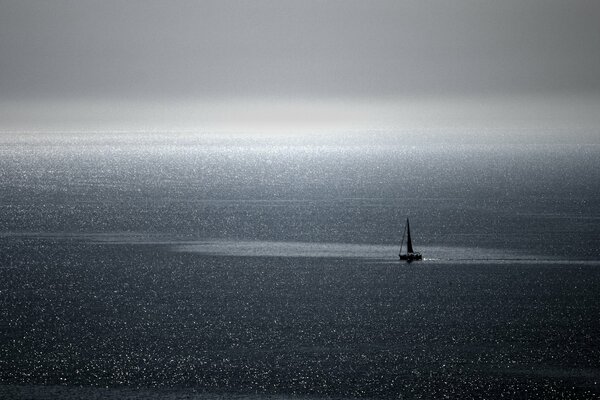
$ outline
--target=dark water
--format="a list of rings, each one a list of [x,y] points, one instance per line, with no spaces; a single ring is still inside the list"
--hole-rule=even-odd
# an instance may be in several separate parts
[[[600,395],[600,146],[552,145],[404,145],[390,138],[371,135],[323,138],[185,135],[101,135],[93,136],[2,138],[0,153],[0,398],[144,398],[295,397],[444,398],[592,398]],[[416,248],[424,253],[425,262],[408,264],[395,262],[405,216],[410,216]]]

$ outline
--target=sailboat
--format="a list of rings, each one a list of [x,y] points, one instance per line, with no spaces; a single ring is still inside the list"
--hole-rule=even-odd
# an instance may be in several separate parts
[[[403,234],[402,239],[400,246],[399,259],[409,262],[422,260],[422,255],[418,252],[414,252],[411,238],[409,221],[407,217],[405,229]],[[405,237],[407,237],[407,252],[404,254],[402,254],[402,249]]]

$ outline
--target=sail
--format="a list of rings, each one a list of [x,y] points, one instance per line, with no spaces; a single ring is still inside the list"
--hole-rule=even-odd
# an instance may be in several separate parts
[[[406,234],[406,226],[405,226],[402,237],[401,244],[400,242],[399,256],[402,256],[402,249],[404,241]]]
[[[411,242],[410,228],[408,218],[407,219],[407,253],[409,254],[413,253],[412,240]]]

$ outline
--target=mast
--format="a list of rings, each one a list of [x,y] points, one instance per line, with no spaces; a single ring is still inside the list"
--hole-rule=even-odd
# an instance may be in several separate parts
[[[413,253],[412,241],[411,240],[410,230],[409,221],[407,217],[406,229],[407,227],[407,253],[409,254]]]

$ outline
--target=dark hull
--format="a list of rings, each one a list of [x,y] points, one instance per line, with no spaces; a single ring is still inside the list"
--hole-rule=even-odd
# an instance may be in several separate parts
[[[407,254],[400,254],[399,256],[400,260],[409,262],[414,261],[421,261],[422,259],[422,255],[419,253],[411,253]]]

